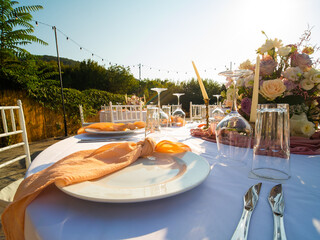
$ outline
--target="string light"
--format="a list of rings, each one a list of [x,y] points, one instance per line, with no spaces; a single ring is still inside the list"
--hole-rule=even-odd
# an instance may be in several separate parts
[[[91,56],[94,57],[100,58],[103,63],[104,60],[105,59],[96,54],[83,47],[77,42],[68,36],[63,32],[54,26],[52,26],[46,23],[41,22],[37,20],[31,20],[35,22],[36,26],[37,26],[40,24],[50,27],[53,29],[55,28],[57,31],[66,37],[66,40],[68,40],[72,42],[78,46],[80,50],[83,50],[89,53],[91,53]],[[150,70],[155,69],[153,70],[158,70],[158,72],[162,72],[160,71],[166,72],[169,74],[171,71],[172,73],[176,72],[176,74],[179,74],[179,71],[164,69],[157,69],[150,66],[145,66],[147,65],[140,64],[140,67],[146,67]],[[216,68],[208,68],[201,70],[206,73],[208,73],[206,72],[212,70],[216,71]],[[125,67],[125,65],[117,64],[115,63],[114,65],[116,66],[120,66]],[[112,63],[110,60],[109,65],[112,65]],[[133,68],[137,67],[135,66],[137,65],[132,65]],[[187,75],[190,73],[186,72],[184,73]],[[15,15],[16,19],[18,18],[17,15]],[[228,69],[226,65],[224,67]],[[126,66],[129,68],[132,66]],[[236,64],[234,63],[233,63],[234,65]],[[183,72],[182,70],[181,72]],[[105,67],[105,64],[104,65]]]

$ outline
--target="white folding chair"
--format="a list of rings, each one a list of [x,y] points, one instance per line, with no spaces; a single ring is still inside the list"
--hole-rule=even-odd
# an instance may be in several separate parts
[[[83,109],[82,105],[79,105],[80,118],[82,127],[83,127],[87,126],[91,124],[98,123],[96,122],[89,122],[85,121],[84,116]]]
[[[28,168],[31,162],[30,152],[29,147],[26,128],[25,123],[22,104],[20,100],[18,100],[17,103],[18,106],[0,106],[1,115],[3,128],[3,132],[0,132],[0,138],[22,134],[22,141],[18,143],[8,145],[0,148],[0,153],[5,151],[11,149],[23,146],[24,150],[24,154],[21,155],[10,160],[6,160],[4,163],[0,164],[0,168],[7,166],[22,159],[25,159],[26,168]],[[4,188],[0,190],[0,216],[6,206],[13,201],[13,198],[18,187],[23,180],[22,178],[10,184]],[[15,114],[16,111],[18,111],[19,125],[21,129],[17,129]],[[9,113],[9,116],[5,115]]]
[[[206,116],[206,108],[204,104],[203,105],[197,104],[192,104],[192,102],[190,102],[190,120],[191,122],[195,120],[201,120],[205,118]]]
[[[111,101],[110,102],[110,106],[111,122],[115,123],[119,122],[123,123],[126,122],[130,122],[143,121],[142,108],[142,103],[139,104],[141,105],[113,105]]]

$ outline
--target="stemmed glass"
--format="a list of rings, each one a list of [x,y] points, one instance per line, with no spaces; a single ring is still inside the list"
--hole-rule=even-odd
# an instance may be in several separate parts
[[[216,108],[212,111],[212,116],[210,120],[210,129],[212,134],[215,134],[216,127],[221,120],[225,117],[225,114],[221,107],[221,102],[219,105],[219,98],[222,96],[220,95],[212,95],[217,98],[217,104]]]
[[[247,155],[249,150],[251,146],[251,140],[253,131],[248,121],[239,114],[237,110],[236,86],[235,85],[237,79],[242,76],[253,72],[250,70],[234,70],[232,71],[227,71],[219,73],[219,75],[230,77],[233,81],[233,102],[230,114],[224,117],[218,124],[216,128],[216,135],[217,145],[219,153],[219,160],[220,160],[234,164],[239,163],[237,164],[243,165],[245,164],[244,160],[247,159]]]
[[[169,120],[169,116],[161,109],[160,100],[160,94],[162,91],[166,91],[168,89],[166,88],[151,88],[151,90],[156,91],[158,95],[158,102],[159,112],[159,116],[160,126],[164,127],[168,127]]]
[[[180,101],[179,100],[180,96],[184,95],[184,93],[173,93],[173,95],[177,96],[178,100],[178,106],[176,110],[172,113],[172,122],[173,126],[184,126],[185,124],[185,118],[186,114],[185,113],[182,109],[180,105]]]

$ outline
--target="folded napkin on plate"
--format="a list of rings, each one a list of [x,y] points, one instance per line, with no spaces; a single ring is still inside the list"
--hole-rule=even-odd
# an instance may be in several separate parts
[[[33,201],[46,187],[53,183],[59,186],[64,186],[90,180],[96,179],[124,168],[132,163],[141,156],[146,156],[151,155],[154,151],[168,153],[178,153],[191,151],[190,147],[184,144],[167,141],[161,141],[156,145],[153,139],[147,137],[145,140],[137,143],[132,142],[112,143],[103,146],[97,149],[91,150],[85,150],[74,153],[60,160],[49,167],[24,179],[20,185],[15,195],[14,200],[5,210],[2,215],[1,219],[5,235],[7,240],[20,240],[24,239],[24,228],[25,210],[29,203]]]
[[[145,126],[145,122],[141,121],[136,121],[138,122],[130,123],[118,123],[104,122],[96,123],[89,125],[85,127],[80,128],[77,133],[78,134],[86,133],[85,129],[90,128],[90,129],[94,129],[102,131],[124,131],[128,129],[133,130],[137,128],[144,128]]]

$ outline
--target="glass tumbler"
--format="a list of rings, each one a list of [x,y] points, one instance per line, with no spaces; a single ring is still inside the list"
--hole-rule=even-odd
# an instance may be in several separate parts
[[[154,106],[148,106],[147,109],[146,118],[145,137],[149,137],[158,138],[160,135],[160,119],[159,108]]]
[[[257,118],[255,126],[255,137],[253,151],[252,173],[258,177],[274,180],[285,180],[290,178],[290,137],[289,104],[259,104],[257,110]]]

